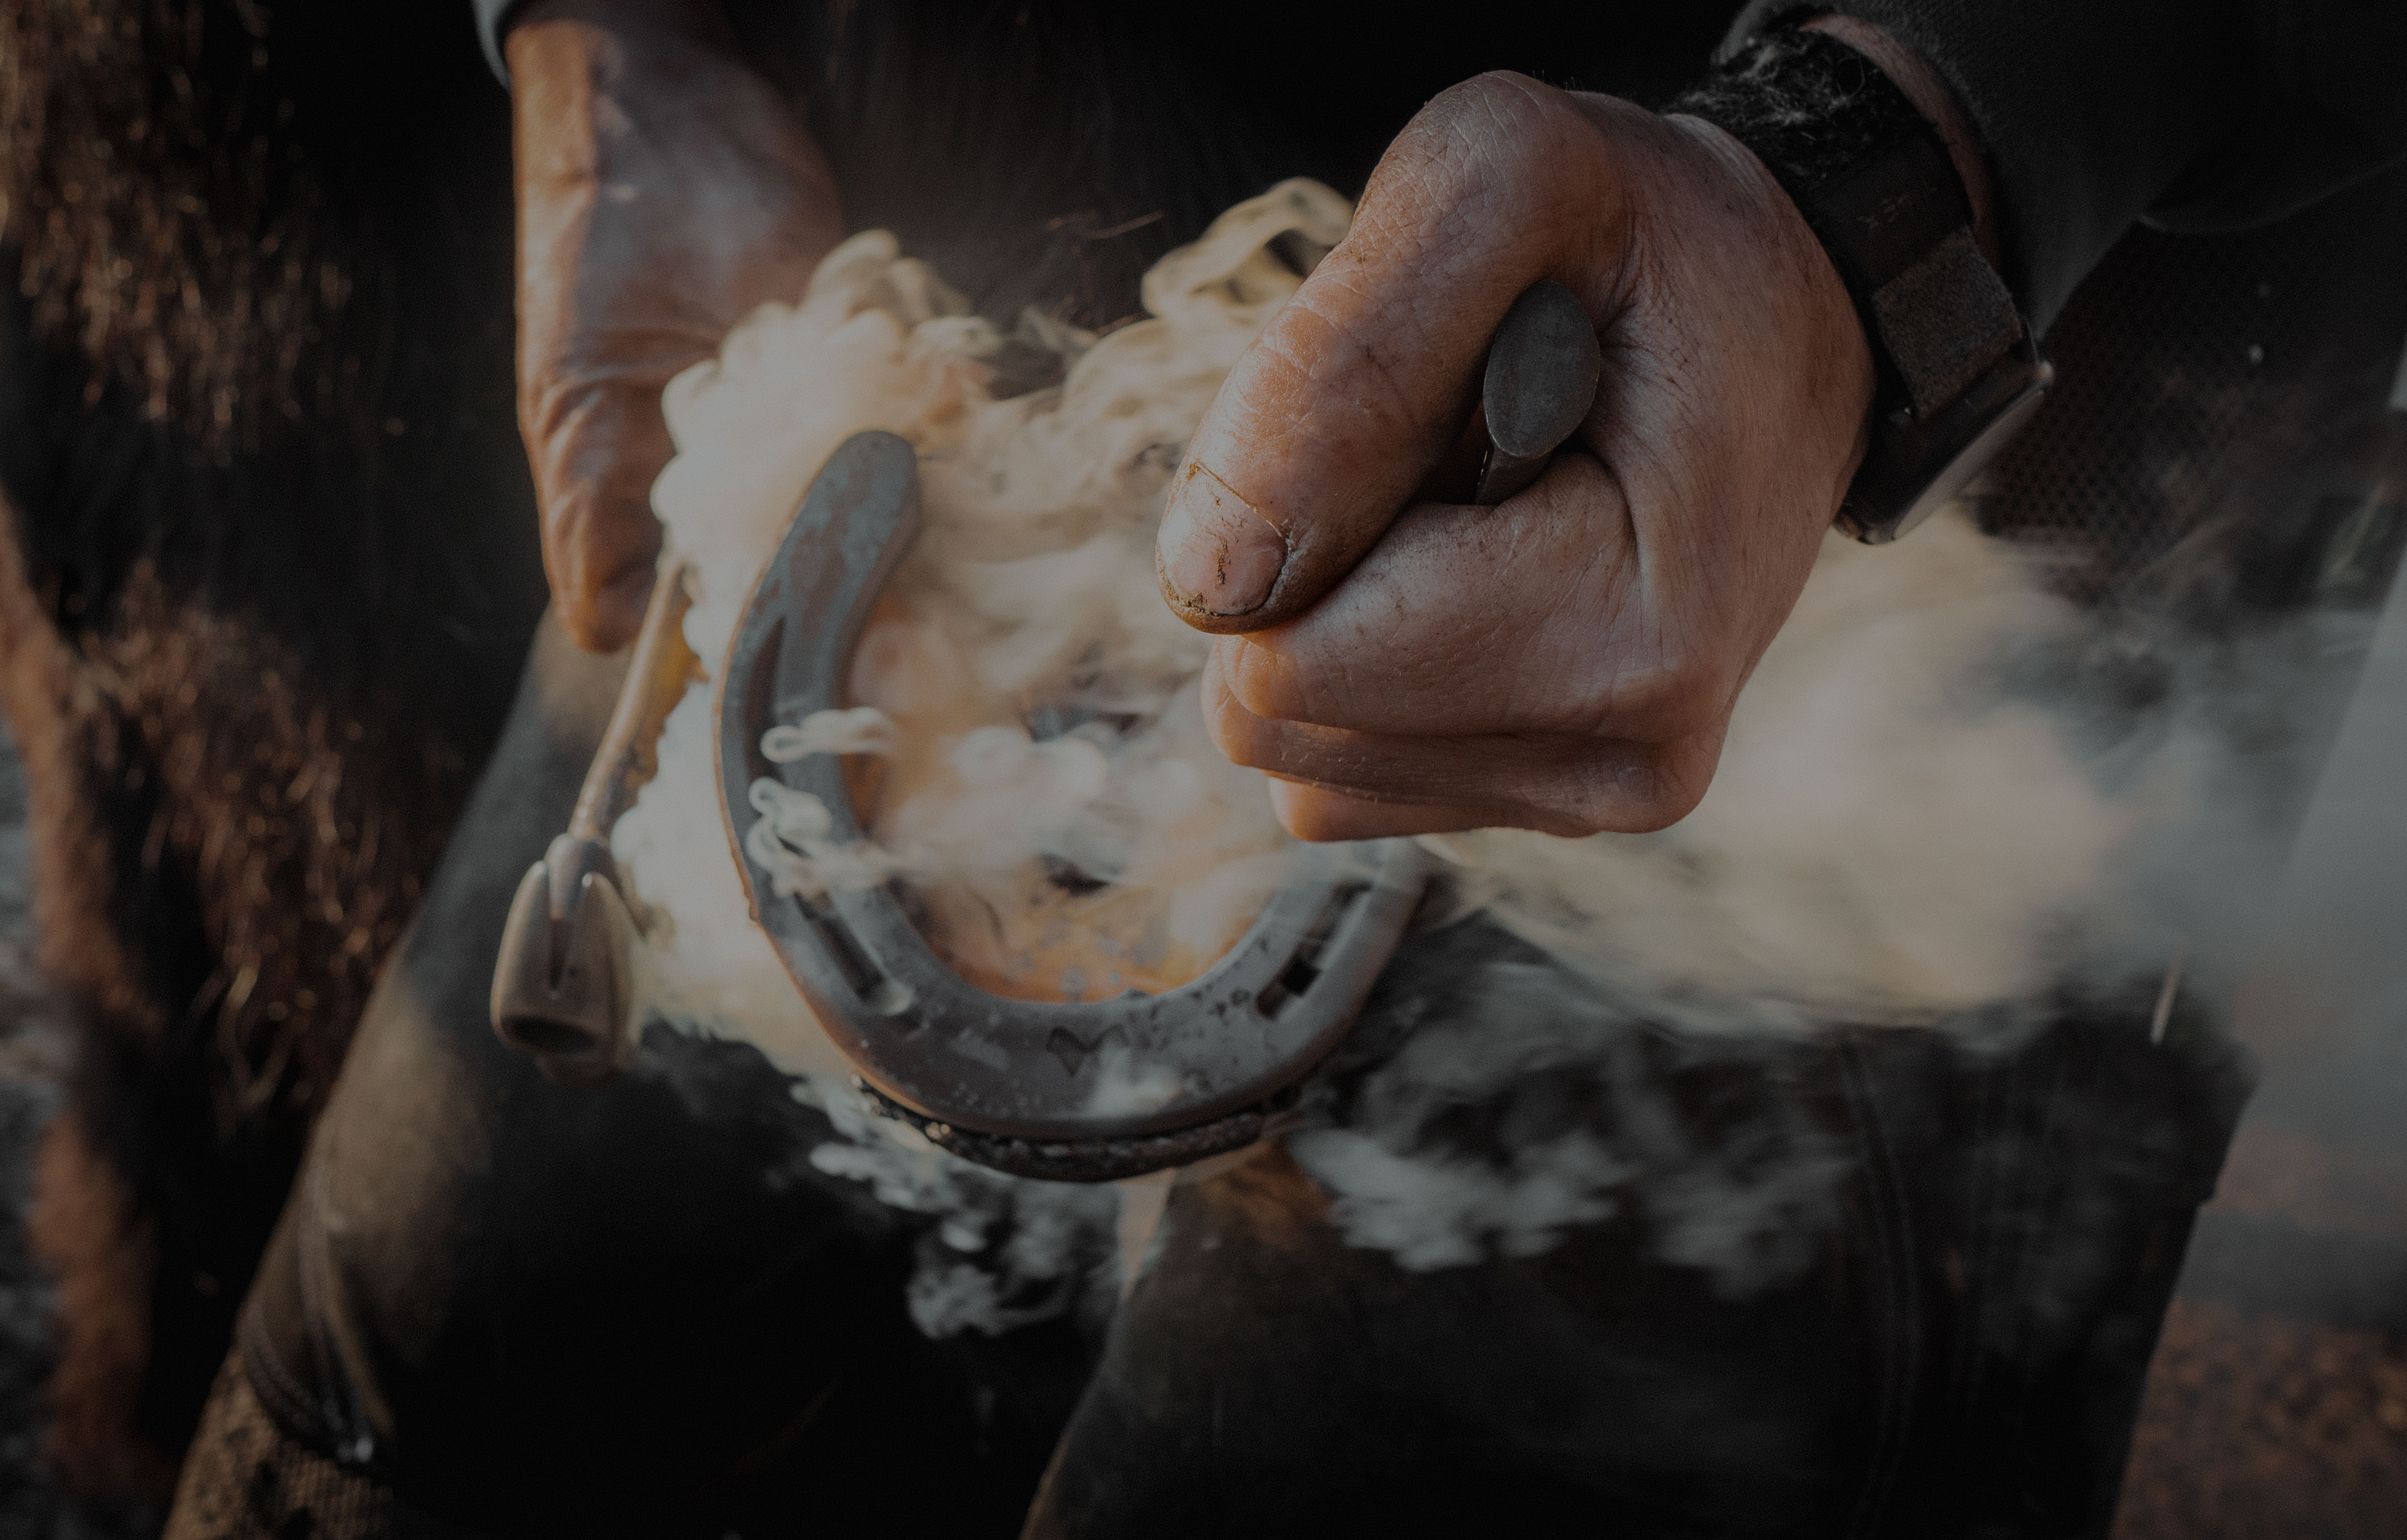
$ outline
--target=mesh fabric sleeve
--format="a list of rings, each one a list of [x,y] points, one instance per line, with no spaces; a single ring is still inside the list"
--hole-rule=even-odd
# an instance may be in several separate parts
[[[2407,93],[2395,84],[2407,67],[2407,4],[2392,0],[1752,0],[1734,23],[1729,48],[1785,17],[1830,9],[1873,22],[1916,50],[1947,78],[1985,145],[1997,186],[2010,287],[2042,332],[2080,279],[2135,220],[2187,231],[2237,230],[2280,218],[2407,154]]]

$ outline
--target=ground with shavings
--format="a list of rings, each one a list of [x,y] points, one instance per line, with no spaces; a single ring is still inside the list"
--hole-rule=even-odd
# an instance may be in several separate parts
[[[2407,1153],[2389,1130],[2287,1126],[2262,1105],[2236,1137],[2215,1200],[2201,1215],[2182,1283],[2152,1366],[2114,1540],[2399,1540],[2407,1534]]]
[[[2397,1540],[2407,1533],[2407,1343],[2388,1333],[2257,1315],[2208,1301],[2180,1300],[2172,1311],[2153,1370],[2114,1540]]]

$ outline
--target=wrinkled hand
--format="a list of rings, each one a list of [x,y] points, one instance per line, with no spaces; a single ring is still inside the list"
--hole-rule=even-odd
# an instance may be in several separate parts
[[[672,453],[659,394],[673,375],[714,351],[731,326],[768,298],[798,298],[819,260],[843,235],[832,171],[785,100],[737,58],[715,0],[534,0],[519,10],[505,45],[513,84],[518,197],[520,418],[534,472],[548,574],[561,618],[580,645],[605,650],[625,644],[639,627],[661,535],[648,504],[650,485]]]
[[[1189,623],[1220,635],[1203,682],[1207,720],[1224,754],[1272,774],[1280,820],[1302,838],[1356,838],[1506,824],[1567,834],[1663,827],[1693,808],[1712,777],[1735,695],[1793,604],[1859,457],[1874,370],[1848,296],[1808,227],[1759,162],[1716,127],[1495,74],[1439,96],[1403,132],[1372,178],[1352,229],[1239,362],[1192,441],[1161,531],[1163,593]],[[1540,277],[1560,280],[1585,302],[1606,360],[1594,411],[1541,481],[1492,510],[1415,500],[1470,418],[1489,336],[1517,295]]]

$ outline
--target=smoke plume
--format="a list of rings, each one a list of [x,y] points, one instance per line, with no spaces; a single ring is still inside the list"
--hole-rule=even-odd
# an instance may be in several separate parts
[[[1503,830],[1430,839],[1458,899],[1532,950],[1468,962],[1348,1116],[1292,1142],[1353,1240],[1421,1268],[1533,1251],[1625,1205],[1633,1177],[1649,1175],[1665,1254],[1732,1281],[1765,1275],[1828,1206],[1837,1158],[1777,1118],[1708,1148],[1634,1102],[1615,1112],[1613,1139],[1578,1121],[1537,1129],[1484,1162],[1429,1154],[1410,1135],[1438,1105],[1491,1099],[1566,1063],[1606,1084],[1641,1022],[1738,1041],[1844,1023],[1919,1023],[2044,993],[2072,972],[2164,971],[2181,945],[2135,883],[2214,790],[2201,732],[2168,731],[2138,751],[2029,681],[2083,646],[2088,620],[2045,589],[2013,550],[1949,513],[1896,546],[1871,550],[1834,537],[1738,705],[1716,784],[1692,816],[1662,834],[1571,840]],[[743,856],[784,893],[904,880],[922,897],[932,940],[967,977],[992,991],[1055,1000],[1167,988],[1195,975],[1239,934],[1284,872],[1286,846],[1257,775],[1223,762],[1205,737],[1194,686],[1208,647],[1157,598],[1153,529],[1185,443],[1235,358],[1302,280],[1293,263],[1342,239],[1351,210],[1325,187],[1297,180],[1238,207],[1146,278],[1147,318],[1100,336],[1028,315],[1009,333],[980,317],[883,232],[856,235],[829,255],[798,304],[766,306],[665,394],[677,455],[654,490],[672,560],[691,563],[688,640],[715,669],[762,563],[827,454],[855,431],[893,431],[919,450],[926,525],[859,649],[847,710],[776,726],[762,745],[772,761],[827,751],[871,757],[878,767],[870,841],[836,848],[816,801],[765,780],[752,793],[763,817]],[[994,1303],[1070,1266],[1112,1215],[1093,1195],[974,1173],[853,1105],[847,1074],[747,913],[717,804],[706,680],[668,719],[657,776],[618,829],[615,847],[646,915],[650,1009],[686,1029],[748,1038],[828,1107],[847,1141],[812,1156],[918,1211],[1014,1216],[1004,1288],[924,1268],[913,1300],[931,1331],[1026,1319]]]

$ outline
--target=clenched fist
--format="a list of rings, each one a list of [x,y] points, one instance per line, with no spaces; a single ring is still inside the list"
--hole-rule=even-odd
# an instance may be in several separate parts
[[[1504,824],[1567,834],[1658,828],[1679,819],[1704,794],[1738,691],[1791,607],[1860,457],[1874,366],[1846,291],[1803,220],[1760,162],[1717,127],[1500,73],[1440,95],[1402,133],[1371,178],[1353,227],[1237,364],[1191,443],[1161,532],[1163,594],[1189,623],[1220,635],[1203,683],[1207,718],[1224,753],[1272,775],[1281,820],[1303,838],[1355,838]],[[1490,336],[1517,294],[1542,277],[1565,284],[1585,305],[1604,351],[1603,379],[1589,417],[1541,480],[1491,510],[1416,499],[1470,420]]]

